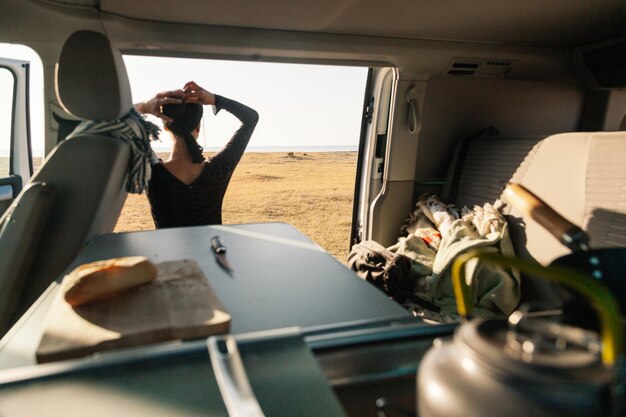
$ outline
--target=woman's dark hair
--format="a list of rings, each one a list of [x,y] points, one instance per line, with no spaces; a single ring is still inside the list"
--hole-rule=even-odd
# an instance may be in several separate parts
[[[198,127],[203,114],[203,109],[202,105],[195,103],[183,103],[181,104],[167,104],[162,106],[162,113],[172,118],[172,122],[164,122],[165,127],[169,129],[175,135],[183,138],[192,158],[192,162],[196,163],[200,163],[204,161],[202,154],[203,148],[197,142],[191,133]]]

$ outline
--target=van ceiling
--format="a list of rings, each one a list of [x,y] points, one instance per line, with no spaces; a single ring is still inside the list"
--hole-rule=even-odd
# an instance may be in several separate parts
[[[161,0],[53,0],[59,3],[93,6],[103,12],[135,19],[156,21],[326,33],[363,35],[417,39],[431,39],[525,45],[577,46],[626,34],[626,1],[610,0],[520,0],[516,1],[486,0],[461,1],[455,0],[268,0],[257,2],[246,0],[189,0],[181,1]]]

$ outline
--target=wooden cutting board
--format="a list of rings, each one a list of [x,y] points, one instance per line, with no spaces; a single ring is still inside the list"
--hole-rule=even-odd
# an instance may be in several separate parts
[[[183,260],[157,264],[158,276],[152,283],[131,289],[112,298],[82,306],[73,309],[64,299],[63,291],[59,291],[50,312],[49,320],[36,353],[38,363],[75,358],[97,352],[172,340],[204,337],[229,331],[231,318],[212,289],[207,279],[196,262],[192,260]]]

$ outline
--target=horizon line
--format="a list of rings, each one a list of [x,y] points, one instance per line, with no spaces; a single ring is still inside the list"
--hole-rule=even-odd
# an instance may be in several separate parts
[[[244,152],[283,152],[287,151],[308,152],[330,152],[335,151],[354,152],[358,151],[358,144],[352,145],[347,144],[343,145],[268,145],[248,146]],[[44,157],[44,150],[39,148],[32,148],[32,157]],[[171,146],[153,146],[153,150],[156,152],[163,152],[171,150]],[[204,147],[204,152],[213,152],[221,149],[225,146],[210,146]],[[0,157],[8,158],[10,149],[8,148],[0,148]]]

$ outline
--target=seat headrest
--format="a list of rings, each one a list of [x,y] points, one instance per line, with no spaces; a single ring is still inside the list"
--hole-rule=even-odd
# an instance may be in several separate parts
[[[64,44],[55,71],[55,85],[58,100],[66,111],[76,117],[89,120],[111,120],[118,119],[127,114],[133,107],[130,87],[125,67],[120,52],[112,46],[108,38],[103,34],[91,31],[78,31],[71,35]]]

